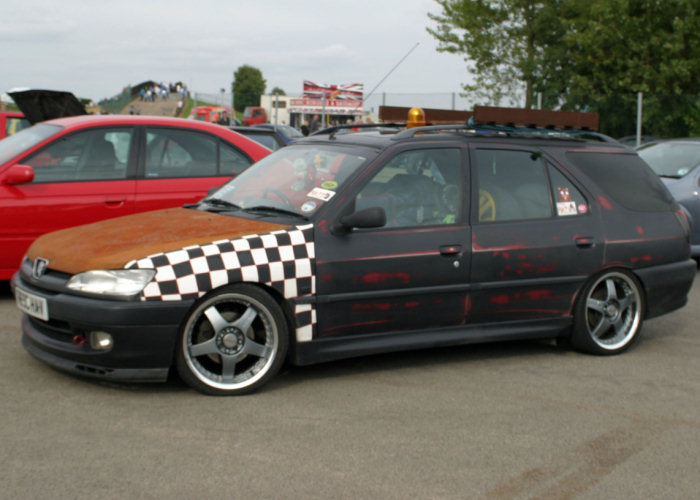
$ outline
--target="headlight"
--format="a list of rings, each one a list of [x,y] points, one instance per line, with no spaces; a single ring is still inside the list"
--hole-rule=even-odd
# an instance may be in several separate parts
[[[129,296],[140,293],[151,280],[155,274],[155,270],[145,270],[138,269],[134,270],[97,270],[84,272],[73,276],[66,285],[69,289],[85,293],[108,295]]]

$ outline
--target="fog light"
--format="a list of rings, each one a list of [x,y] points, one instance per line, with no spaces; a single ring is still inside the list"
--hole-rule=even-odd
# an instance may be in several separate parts
[[[108,350],[112,348],[113,344],[113,339],[112,335],[106,332],[98,331],[91,331],[89,338],[91,348],[98,350]]]

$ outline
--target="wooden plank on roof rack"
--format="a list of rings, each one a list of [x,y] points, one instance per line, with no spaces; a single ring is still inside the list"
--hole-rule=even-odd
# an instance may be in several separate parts
[[[479,125],[498,125],[528,127],[536,127],[562,129],[575,129],[597,131],[599,123],[599,113],[590,113],[565,111],[537,110],[518,108],[511,108],[480,106],[474,106],[474,124]]]
[[[427,124],[464,124],[474,114],[470,111],[463,111],[440,109],[422,108],[425,114]],[[407,107],[385,106],[379,106],[379,120],[383,122],[406,122],[408,114],[411,108]]]

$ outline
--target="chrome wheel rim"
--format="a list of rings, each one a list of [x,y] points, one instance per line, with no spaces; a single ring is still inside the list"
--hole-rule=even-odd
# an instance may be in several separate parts
[[[278,330],[271,314],[265,306],[253,298],[239,294],[230,293],[214,297],[200,305],[190,317],[185,327],[185,333],[182,337],[183,347],[186,362],[192,373],[203,383],[214,388],[224,390],[233,390],[245,388],[257,382],[267,373],[275,360],[279,341]]]
[[[614,350],[622,348],[634,338],[641,321],[641,298],[637,287],[631,278],[621,273],[610,273],[601,277],[591,288],[586,301],[586,326],[593,341],[602,348],[608,350]]]

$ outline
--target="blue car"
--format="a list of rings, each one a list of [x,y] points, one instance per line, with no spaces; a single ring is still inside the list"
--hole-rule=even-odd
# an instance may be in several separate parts
[[[686,210],[691,222],[691,255],[695,258],[700,258],[700,167],[700,138],[683,138],[656,142],[640,146],[637,151],[640,156],[664,182],[673,196]]]

